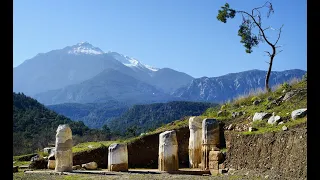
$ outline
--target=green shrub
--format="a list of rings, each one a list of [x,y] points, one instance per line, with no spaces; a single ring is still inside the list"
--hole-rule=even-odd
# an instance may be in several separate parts
[[[231,104],[231,102],[229,101],[227,102],[221,106],[220,110],[225,110],[229,108],[230,108]]]
[[[260,99],[256,96],[254,96],[251,98],[251,102],[253,102],[257,100],[258,100]]]
[[[285,81],[282,85],[282,89],[287,91],[288,90],[292,88],[290,84],[286,82]]]

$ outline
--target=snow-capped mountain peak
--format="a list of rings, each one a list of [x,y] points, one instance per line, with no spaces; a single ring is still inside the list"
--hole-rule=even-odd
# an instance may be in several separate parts
[[[148,65],[145,65],[145,67],[152,71],[158,71],[159,69],[160,68],[156,68]]]
[[[77,43],[77,44],[70,47],[68,51],[68,54],[88,54],[92,55],[103,54],[105,53],[100,49],[101,48],[95,47],[89,43],[85,41],[83,42]]]
[[[74,54],[78,55],[83,54],[95,55],[102,54],[107,54],[112,56],[112,57],[120,62],[126,66],[131,68],[135,70],[152,71],[157,71],[160,69],[156,68],[155,68],[149,65],[142,64],[141,62],[134,58],[114,52],[110,51],[106,52],[106,53],[99,48],[97,47],[95,47],[86,41],[78,43],[76,45],[70,46],[67,47],[67,53],[70,54]]]
[[[126,66],[131,68],[146,69],[152,71],[157,71],[160,69],[147,65],[145,65],[139,62],[137,59],[129,57],[130,56],[123,55],[116,52],[113,52],[109,51],[108,54],[109,54],[114,57],[114,58],[122,63]]]

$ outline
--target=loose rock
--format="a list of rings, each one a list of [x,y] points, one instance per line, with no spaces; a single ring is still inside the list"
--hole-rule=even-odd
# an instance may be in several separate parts
[[[257,128],[251,127],[249,127],[249,132],[256,131],[257,131]]]
[[[96,170],[98,166],[96,162],[88,162],[90,163],[82,164],[82,167],[88,170]]]
[[[281,121],[281,117],[277,115],[277,116],[272,115],[268,120],[268,124],[273,124],[271,125],[276,124]]]
[[[304,109],[299,109],[292,111],[291,116],[294,121],[295,119],[305,117],[303,116],[307,115],[307,108],[302,108]]]
[[[262,120],[269,118],[271,115],[270,113],[261,112],[259,113],[257,112],[254,114],[253,121]]]
[[[283,126],[282,129],[283,131],[287,131],[289,129],[285,126]]]

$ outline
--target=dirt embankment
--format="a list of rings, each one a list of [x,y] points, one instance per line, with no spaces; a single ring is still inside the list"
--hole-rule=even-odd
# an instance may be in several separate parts
[[[226,134],[227,144],[231,143],[228,149],[226,163],[226,167],[237,169],[258,169],[264,171],[271,171],[279,175],[284,178],[301,178],[306,179],[307,173],[307,129],[305,128],[298,128],[280,132],[255,135],[246,135]]]
[[[102,146],[102,147],[86,151],[74,153],[73,156],[73,165],[79,165],[90,162],[95,161],[98,165],[99,168],[107,168],[108,164],[108,147]]]

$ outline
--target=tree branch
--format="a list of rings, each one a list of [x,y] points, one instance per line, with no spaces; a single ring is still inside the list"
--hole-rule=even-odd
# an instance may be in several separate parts
[[[263,30],[263,31],[267,30],[271,28],[271,26],[268,27],[264,29]]]
[[[271,4],[268,0],[263,6],[252,9],[252,16],[254,16],[253,13],[254,15],[254,10],[256,10],[260,13],[258,10],[259,9],[264,8],[262,7],[266,7],[267,4]]]
[[[271,53],[267,51],[263,51],[266,52],[269,56],[270,57],[271,57]]]
[[[285,25],[282,25],[279,30],[278,38],[274,45],[276,45],[278,42],[280,38],[282,27]]]
[[[237,11],[235,12],[247,14],[250,18],[251,17],[254,22],[258,27],[261,32],[262,35],[265,41],[272,47],[274,47],[274,46],[271,42],[270,43],[266,37],[262,28],[257,22],[253,16],[248,13],[244,11]]]
[[[282,52],[284,50],[281,50],[274,55],[276,55]]]

